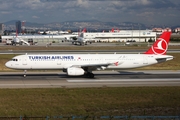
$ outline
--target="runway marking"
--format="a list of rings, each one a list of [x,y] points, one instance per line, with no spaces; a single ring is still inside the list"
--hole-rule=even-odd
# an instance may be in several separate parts
[[[130,81],[134,82],[139,81],[158,81],[156,82],[161,81],[180,81],[180,78],[163,78],[159,79],[155,78],[156,79],[115,79],[109,80],[111,79],[103,80],[93,80],[95,79],[91,80],[66,80],[69,82],[125,82]]]

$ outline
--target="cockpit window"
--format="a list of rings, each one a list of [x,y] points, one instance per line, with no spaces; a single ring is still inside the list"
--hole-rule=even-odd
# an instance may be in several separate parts
[[[12,61],[18,61],[18,59],[12,59]]]

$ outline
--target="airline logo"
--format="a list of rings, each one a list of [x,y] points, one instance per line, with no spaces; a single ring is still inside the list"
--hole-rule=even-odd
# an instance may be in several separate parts
[[[62,59],[74,59],[74,56],[28,56],[30,60],[49,60]]]
[[[156,54],[161,54],[161,55],[165,53],[166,53],[168,46],[167,42],[163,39],[161,38],[159,38],[156,43],[152,46],[152,51]]]
[[[117,62],[115,62],[114,65],[117,66],[120,64]]]

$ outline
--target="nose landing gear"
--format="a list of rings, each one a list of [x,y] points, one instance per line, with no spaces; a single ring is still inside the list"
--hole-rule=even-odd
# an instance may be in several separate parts
[[[27,70],[24,70],[24,77],[25,79],[26,75]]]

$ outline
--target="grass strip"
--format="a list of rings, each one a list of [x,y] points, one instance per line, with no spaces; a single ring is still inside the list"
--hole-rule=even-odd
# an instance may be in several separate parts
[[[112,88],[105,87],[101,88],[52,88],[44,89],[46,88],[40,89],[0,89],[0,116],[18,116],[22,115],[31,116],[45,116],[68,115],[66,116],[73,115],[87,115],[91,116],[112,115],[179,115],[180,111],[180,87],[124,87]]]

